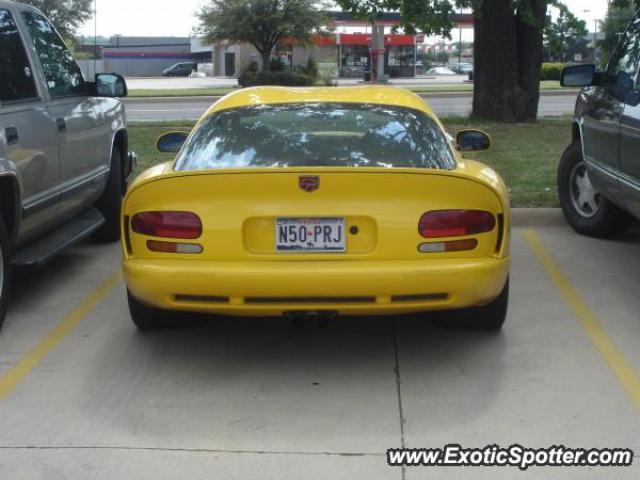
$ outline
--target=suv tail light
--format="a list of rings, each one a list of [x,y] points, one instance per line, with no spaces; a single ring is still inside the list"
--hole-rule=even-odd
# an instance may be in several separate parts
[[[156,211],[152,212],[141,212],[134,215],[131,221],[131,228],[135,233],[164,238],[187,239],[194,239],[199,238],[202,233],[202,224],[200,219],[196,214],[191,212],[171,211]]]
[[[419,222],[419,232],[422,237],[427,238],[438,238],[463,236],[477,234],[491,231],[495,228],[496,222],[495,216],[490,212],[478,210],[441,210],[428,212],[422,215]]]

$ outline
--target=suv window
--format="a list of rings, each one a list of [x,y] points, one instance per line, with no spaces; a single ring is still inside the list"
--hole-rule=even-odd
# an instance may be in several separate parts
[[[23,12],[22,16],[26,24],[43,68],[49,91],[52,97],[60,97],[84,94],[87,89],[80,69],[73,57],[61,39],[47,19],[35,12]]]
[[[32,72],[26,52],[15,23],[9,11],[0,9],[0,102],[8,102],[34,98],[38,96]]]
[[[608,85],[626,89],[633,89],[640,62],[640,16],[633,20],[625,32],[608,66],[606,78],[606,84]]]

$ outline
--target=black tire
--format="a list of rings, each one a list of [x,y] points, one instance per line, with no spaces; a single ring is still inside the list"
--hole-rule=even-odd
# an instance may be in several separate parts
[[[151,307],[141,302],[134,297],[128,289],[127,292],[127,296],[129,309],[131,318],[136,327],[140,330],[150,330],[166,328],[172,326],[171,321],[171,312]]]
[[[12,284],[12,270],[10,261],[11,257],[10,250],[11,247],[8,234],[4,225],[4,223],[0,218],[0,328],[4,320],[8,306],[10,293]]]
[[[490,303],[481,307],[475,307],[457,310],[443,313],[438,319],[438,324],[443,327],[448,328],[457,328],[483,330],[497,331],[501,329],[505,322],[508,310],[509,296],[509,279],[506,283],[498,297]]]
[[[566,149],[560,161],[558,169],[558,190],[560,202],[564,215],[567,221],[578,234],[599,238],[608,238],[623,232],[630,225],[633,220],[631,216],[604,196],[596,192],[593,198],[596,206],[595,210],[586,203],[581,206],[581,200],[575,196],[579,193],[579,187],[576,182],[577,176],[581,174],[581,178],[588,177],[584,165],[581,142],[577,139]]]
[[[500,330],[505,322],[508,310],[509,296],[509,281],[508,279],[500,294],[494,301],[484,306],[470,309],[472,317],[470,320],[470,327],[488,330]]]
[[[123,193],[122,166],[122,160],[120,152],[114,147],[111,157],[111,161],[109,177],[104,191],[102,195],[97,201],[95,207],[105,216],[105,223],[94,235],[94,239],[100,242],[114,242],[119,240],[121,231],[120,222],[120,217]]]

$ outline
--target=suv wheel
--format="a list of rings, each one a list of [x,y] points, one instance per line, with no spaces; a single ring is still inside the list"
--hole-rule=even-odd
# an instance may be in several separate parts
[[[600,238],[610,237],[623,231],[631,224],[631,216],[594,189],[589,177],[586,165],[583,160],[581,143],[578,139],[566,149],[560,161],[558,169],[558,190],[561,207],[568,222],[577,233]]]
[[[0,218],[0,327],[4,320],[8,305],[11,282],[10,245],[9,238],[3,222]]]
[[[114,242],[120,239],[120,212],[121,208],[123,191],[122,186],[122,160],[120,152],[114,147],[111,157],[110,173],[105,190],[102,195],[95,204],[96,208],[105,216],[105,223],[94,235],[95,239],[102,242]]]

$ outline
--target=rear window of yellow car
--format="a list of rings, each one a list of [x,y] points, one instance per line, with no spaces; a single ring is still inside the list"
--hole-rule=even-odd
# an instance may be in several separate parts
[[[285,167],[358,167],[454,169],[456,165],[446,136],[439,126],[428,115],[413,109],[386,105],[331,103],[306,103],[302,104],[274,104],[236,108],[217,112],[199,125],[182,150],[176,162],[176,170],[187,171],[207,169]]]

